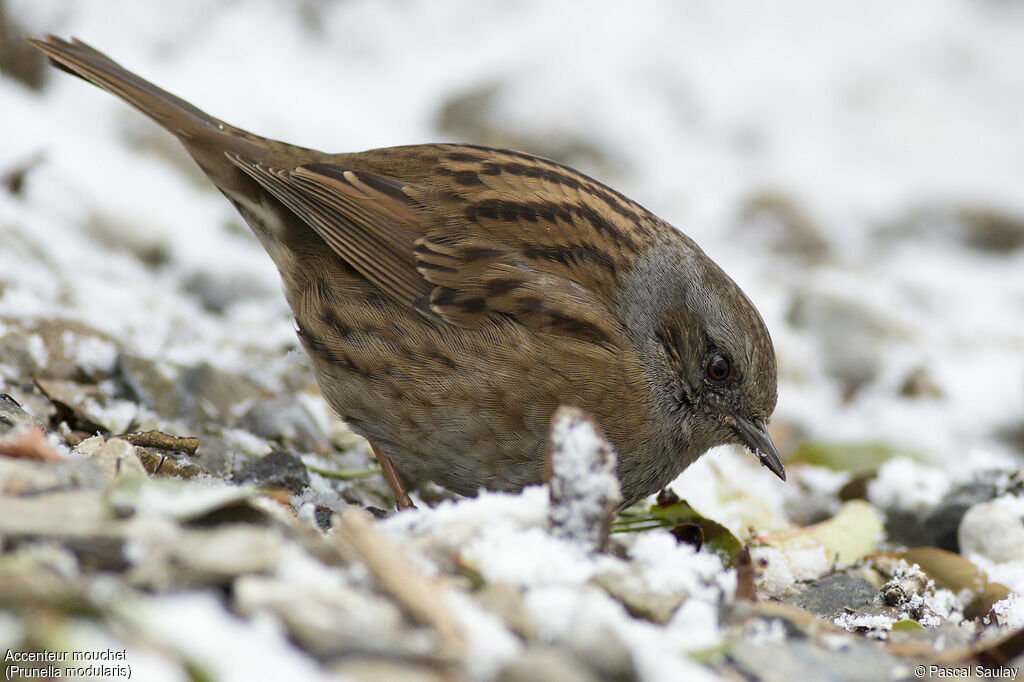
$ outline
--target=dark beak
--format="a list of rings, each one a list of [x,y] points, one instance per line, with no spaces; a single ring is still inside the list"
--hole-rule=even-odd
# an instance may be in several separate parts
[[[758,457],[761,463],[782,480],[786,480],[784,466],[767,431],[765,422],[761,420],[750,420],[735,414],[735,428],[737,433],[746,446]]]

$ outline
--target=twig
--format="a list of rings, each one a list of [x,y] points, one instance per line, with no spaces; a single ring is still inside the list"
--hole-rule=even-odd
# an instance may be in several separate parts
[[[465,638],[462,629],[442,601],[438,587],[418,570],[402,553],[399,549],[378,531],[371,516],[361,509],[348,509],[337,517],[333,533],[343,547],[360,558],[372,574],[381,588],[393,597],[406,612],[417,621],[433,628],[441,640],[442,651],[453,656],[459,655],[464,649]]]

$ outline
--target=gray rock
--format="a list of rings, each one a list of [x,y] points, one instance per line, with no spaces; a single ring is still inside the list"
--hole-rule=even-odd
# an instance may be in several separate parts
[[[5,457],[0,457],[0,494],[10,496],[35,495],[46,492],[75,489],[99,489],[106,485],[109,479],[97,463],[90,460],[71,459],[59,462],[42,462],[35,460]]]
[[[299,401],[291,395],[281,395],[276,397],[255,402],[238,420],[237,426],[269,440],[273,440],[302,452],[326,452],[329,446],[327,438],[307,408]]]
[[[332,672],[346,680],[373,682],[448,682],[454,678],[445,671],[408,661],[390,659],[383,657],[347,656],[330,665]]]
[[[210,528],[197,528],[170,525],[162,521],[141,523],[133,543],[132,554],[135,560],[129,580],[136,586],[161,590],[186,586],[229,585],[240,576],[265,574],[274,570],[280,560],[284,542],[279,532],[272,528],[241,523],[225,524]]]
[[[880,236],[887,241],[900,240],[954,241],[980,253],[996,255],[1012,254],[1024,247],[1024,215],[1004,207],[964,204],[960,205],[936,205],[915,208],[883,229]]]
[[[1005,471],[979,471],[971,481],[961,484],[950,490],[936,506],[926,515],[921,523],[925,533],[925,542],[916,543],[922,545],[929,545],[959,553],[960,549],[958,533],[962,518],[969,508],[981,503],[989,501],[1006,492],[1007,477]]]
[[[248,404],[261,396],[262,390],[251,381],[238,375],[222,370],[206,362],[197,366],[183,370],[179,379],[179,386],[191,400],[191,416],[193,423],[217,422],[222,424],[233,420]]]
[[[646,587],[641,581],[627,574],[616,572],[605,572],[593,577],[592,582],[602,588],[614,599],[622,604],[631,615],[662,625],[666,624],[688,596],[685,591],[670,593],[656,592]]]
[[[591,620],[582,615],[578,614],[565,643],[572,652],[594,672],[603,678],[614,680],[636,680],[636,672],[630,650],[619,634],[606,623],[600,620]]]
[[[0,395],[0,435],[19,427],[34,427],[46,431],[44,423],[31,414],[24,410],[20,404],[10,395],[4,393]]]
[[[273,293],[263,287],[255,286],[252,278],[245,278],[238,274],[228,276],[204,270],[196,273],[189,277],[184,284],[185,290],[197,297],[205,309],[214,313],[222,313],[230,306],[237,302],[259,298],[265,298]]]
[[[118,357],[115,369],[115,378],[121,389],[121,396],[146,407],[165,419],[182,419],[190,416],[190,399],[176,381],[177,372],[166,368],[157,361],[122,352]]]
[[[259,487],[272,488],[284,488],[297,493],[308,487],[310,483],[309,473],[302,461],[294,454],[283,451],[274,451],[263,457],[249,461],[234,473],[233,478],[237,483],[249,483]]]
[[[911,679],[913,668],[912,664],[889,653],[882,647],[864,640],[849,638],[841,648],[827,648],[810,640],[791,640],[758,644],[739,643],[730,649],[728,656],[742,674],[749,678],[771,682],[792,682],[796,680],[815,680],[823,682],[874,682]]]
[[[235,581],[233,592],[235,609],[242,615],[251,615],[258,612],[269,612],[278,616],[287,628],[291,638],[308,651],[325,658],[345,654],[377,652],[384,655],[430,657],[437,644],[434,634],[426,628],[410,628],[401,610],[392,602],[371,592],[359,590],[340,580],[329,587],[288,582],[276,578],[243,574]]]
[[[876,588],[863,578],[846,572],[842,572],[824,577],[799,587],[799,594],[791,600],[793,604],[829,621],[850,608],[859,611],[869,610],[875,607],[874,599],[878,592]]]
[[[113,438],[96,444],[96,438],[92,438],[78,445],[76,451],[91,457],[98,463],[107,475],[111,478],[124,475],[135,475],[146,476],[147,472],[139,458],[135,447],[127,441],[120,438]]]
[[[16,378],[23,381],[38,378],[92,382],[109,378],[114,365],[118,344],[112,337],[76,320],[53,318],[34,319],[30,320],[5,317],[0,319],[0,356],[4,364],[12,369]]]

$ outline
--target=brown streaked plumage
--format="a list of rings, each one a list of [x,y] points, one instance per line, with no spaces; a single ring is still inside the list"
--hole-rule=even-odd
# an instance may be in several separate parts
[[[593,414],[618,452],[620,481],[626,505],[660,489],[710,447],[727,442],[745,443],[781,478],[783,467],[764,428],[776,401],[775,355],[767,330],[749,299],[690,239],[625,196],[561,164],[524,153],[455,144],[415,145],[332,155],[259,137],[219,121],[132,73],[83,42],[50,37],[31,41],[60,67],[120,97],[174,133],[213,182],[238,209],[278,267],[301,340],[312,359],[321,390],[333,409],[372,444],[386,471],[392,461],[398,473],[389,478],[402,504],[402,485],[432,480],[459,493],[472,494],[479,488],[513,490],[542,481],[549,419],[559,404],[576,406]]]

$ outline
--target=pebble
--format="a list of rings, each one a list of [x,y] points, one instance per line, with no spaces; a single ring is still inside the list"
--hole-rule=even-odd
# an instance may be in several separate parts
[[[961,552],[968,557],[975,554],[997,563],[1024,560],[1024,525],[1019,511],[1010,508],[1008,504],[995,500],[974,505],[965,513],[959,525],[958,536]]]
[[[233,476],[233,480],[238,483],[247,483],[266,488],[284,488],[292,492],[298,493],[309,487],[310,481],[309,473],[301,459],[292,453],[276,450],[263,457],[251,460],[236,471]]]

